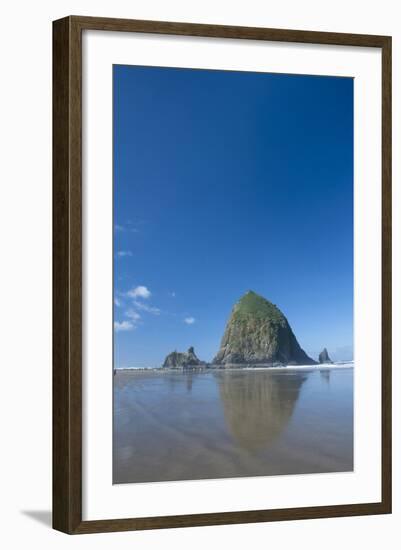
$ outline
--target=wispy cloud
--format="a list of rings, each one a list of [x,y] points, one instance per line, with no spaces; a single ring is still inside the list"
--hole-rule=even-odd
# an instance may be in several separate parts
[[[121,300],[119,298],[115,297],[114,300],[114,305],[118,307],[121,307]]]
[[[133,233],[135,233],[139,232],[139,230],[137,226],[140,222],[136,222],[136,223],[131,220],[127,220],[127,230]]]
[[[120,322],[119,321],[115,321],[114,324],[114,331],[116,332],[125,331],[129,331],[134,329],[135,327],[134,323],[125,320]]]
[[[121,250],[117,252],[117,256],[120,257],[130,257],[132,256],[132,252],[128,250]]]
[[[132,304],[133,308],[130,312],[134,312],[138,310],[146,312],[155,315],[160,315],[161,311],[158,307],[152,306],[145,302],[147,300],[151,297],[152,293],[145,285],[140,285],[133,288],[126,293],[126,297],[127,296],[132,299]]]
[[[161,311],[159,308],[153,306],[149,306],[148,304],[141,302],[137,300],[134,300],[134,305],[137,309],[156,315],[160,315]]]
[[[117,232],[125,232],[138,233],[139,231],[135,224],[130,220],[129,220],[124,224],[115,224],[113,229]]]
[[[194,317],[186,317],[184,320],[185,323],[189,325],[191,325],[195,323],[196,321]]]
[[[135,299],[137,298],[148,299],[151,295],[151,293],[149,289],[145,286],[140,285],[128,291],[127,294],[130,297]]]
[[[177,297],[176,296],[176,292],[174,291],[170,292],[169,295],[173,298]]]
[[[130,322],[135,330],[141,323],[141,316],[138,312],[133,309],[129,309],[125,311],[125,316],[129,318],[129,324]]]
[[[139,313],[132,309],[130,309],[125,312],[125,314],[126,316],[136,323],[141,319],[141,315]]]

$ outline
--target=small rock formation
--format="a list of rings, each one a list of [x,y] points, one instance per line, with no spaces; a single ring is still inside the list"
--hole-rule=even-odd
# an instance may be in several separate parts
[[[333,362],[330,358],[328,354],[328,352],[326,348],[325,347],[319,355],[319,363],[322,364],[332,364]]]
[[[312,365],[317,363],[308,356],[300,346],[286,318],[279,308],[261,296],[252,291],[248,291],[235,305],[232,311],[224,333],[219,351],[214,359],[213,363],[219,365],[242,364],[255,366],[259,364],[273,365]]]
[[[163,368],[184,368],[196,366],[201,366],[206,364],[202,361],[195,355],[194,347],[191,346],[187,352],[179,352],[175,351],[169,354],[166,358],[163,364]]]

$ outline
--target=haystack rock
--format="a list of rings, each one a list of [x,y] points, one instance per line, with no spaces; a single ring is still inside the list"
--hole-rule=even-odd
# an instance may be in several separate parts
[[[319,363],[322,364],[332,364],[333,362],[330,358],[328,354],[328,352],[326,348],[325,347],[319,355]]]
[[[212,363],[220,365],[270,365],[274,366],[285,365],[311,365],[317,363],[309,357],[300,346],[286,318],[279,308],[261,296],[252,291],[248,291],[235,305],[232,311],[222,339],[220,349]]]
[[[205,365],[205,362],[201,361],[196,355],[193,347],[191,346],[187,352],[179,352],[175,351],[169,354],[166,358],[163,364],[163,367],[168,368],[183,368],[197,366]]]

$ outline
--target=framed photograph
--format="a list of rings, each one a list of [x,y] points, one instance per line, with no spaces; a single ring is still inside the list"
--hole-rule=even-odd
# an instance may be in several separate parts
[[[53,528],[71,534],[391,513],[391,37],[71,16],[54,22],[53,95],[54,364],[53,369]]]

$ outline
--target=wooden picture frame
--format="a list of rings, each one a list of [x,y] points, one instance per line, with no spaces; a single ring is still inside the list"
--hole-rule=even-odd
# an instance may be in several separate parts
[[[391,37],[381,36],[195,24],[71,16],[53,22],[53,528],[71,534],[276,521],[391,513]],[[83,30],[122,31],[126,32],[243,39],[376,48],[381,49],[382,63],[382,366],[382,496],[380,501],[372,503],[216,513],[87,521],[82,520],[82,212],[81,154],[82,98],[81,78],[82,70],[82,47],[81,38]]]

